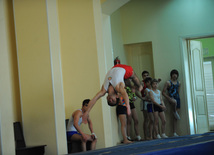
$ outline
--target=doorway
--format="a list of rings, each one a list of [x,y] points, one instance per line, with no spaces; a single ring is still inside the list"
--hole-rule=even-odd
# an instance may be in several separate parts
[[[203,65],[204,69],[205,85],[206,91],[207,105],[208,111],[209,129],[210,131],[214,131],[214,73],[214,37],[210,37],[208,38],[204,38],[196,39],[196,41],[200,41],[202,43],[203,53]]]
[[[127,63],[127,65],[132,66],[140,81],[142,80],[142,71],[146,70],[147,71],[149,72],[151,77],[154,77],[154,68],[153,57],[152,42],[143,42],[139,43],[129,44],[124,45],[125,52]],[[140,107],[140,99],[137,99],[134,104],[135,104],[136,109],[138,118],[138,122],[140,122],[144,122],[144,119],[143,114]],[[143,132],[144,131],[143,126],[139,123],[139,127],[140,135],[142,138],[145,138]],[[131,137],[135,137],[134,126],[132,122],[131,135]]]
[[[204,55],[206,55],[207,51],[207,47],[204,47],[203,39],[212,39],[209,37],[207,38],[195,38],[191,39],[183,38],[182,42],[183,46],[183,50],[184,64],[183,69],[184,67],[184,76],[186,87],[186,92],[187,96],[186,99],[188,106],[189,120],[190,130],[190,134],[201,133],[207,132],[213,130],[213,118],[212,104],[210,103],[213,103],[212,96],[213,88],[214,87],[210,88],[211,84],[213,85],[213,81],[212,66],[211,62],[207,61]],[[214,43],[210,44],[211,45]]]

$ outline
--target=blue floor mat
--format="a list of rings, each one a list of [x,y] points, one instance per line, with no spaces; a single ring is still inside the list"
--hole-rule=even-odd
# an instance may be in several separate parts
[[[131,144],[127,144],[101,149],[96,150],[92,151],[77,153],[75,154],[79,154],[94,155],[94,154],[99,155],[109,154],[116,155],[120,154],[127,155],[148,154],[146,155],[156,154],[160,155],[161,154],[174,154],[172,155],[178,154],[180,155],[182,152],[182,155],[185,154],[199,154],[214,155],[214,135],[213,131],[208,133],[183,136],[169,138],[165,139],[161,139],[148,141],[136,142]]]

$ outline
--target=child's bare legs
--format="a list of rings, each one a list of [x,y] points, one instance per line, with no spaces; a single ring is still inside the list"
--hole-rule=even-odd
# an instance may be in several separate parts
[[[131,130],[131,126],[132,116],[132,112],[131,115],[127,115],[127,136],[130,137]]]
[[[173,132],[176,133],[177,125],[177,120],[178,119],[174,118],[173,127]],[[177,109],[177,112],[179,112],[179,109]]]
[[[127,144],[128,143],[133,143],[127,139],[126,128],[126,123],[127,119],[126,118],[126,114],[120,114],[119,117],[121,124],[121,131],[123,138],[123,143]]]
[[[154,112],[153,111],[154,119],[154,129],[155,137],[159,134],[158,129],[159,119],[158,115],[158,111]]]
[[[132,117],[134,121],[134,127],[136,136],[140,135],[139,134],[138,120],[136,109],[134,109],[136,108],[132,109],[131,113],[132,111]]]
[[[153,137],[153,133],[154,121],[153,113],[151,112],[148,113],[149,119],[149,131],[150,135],[149,139],[151,139],[152,141]]]
[[[166,121],[165,114],[164,112],[160,112],[159,115],[161,120],[161,124],[162,134],[165,134]]]
[[[143,110],[142,113],[143,111],[144,120],[143,124],[144,134],[144,139],[147,140],[148,127],[149,119],[147,110]]]
[[[177,110],[177,103],[175,99],[171,98],[169,101],[172,106],[173,113],[174,112],[178,111]]]

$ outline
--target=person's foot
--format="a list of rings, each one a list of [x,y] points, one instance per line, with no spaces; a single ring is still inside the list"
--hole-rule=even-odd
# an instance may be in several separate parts
[[[161,136],[159,134],[155,137],[158,139],[161,139]]]
[[[173,137],[178,137],[179,135],[178,136],[176,132],[175,134],[174,132]]]
[[[162,136],[162,138],[168,138],[168,135],[167,137],[165,133],[163,133]]]
[[[174,112],[173,111],[174,117],[178,120],[180,120],[180,117],[178,113],[176,112],[178,111]]]
[[[125,144],[129,144],[134,142],[127,140],[126,140],[122,142]]]

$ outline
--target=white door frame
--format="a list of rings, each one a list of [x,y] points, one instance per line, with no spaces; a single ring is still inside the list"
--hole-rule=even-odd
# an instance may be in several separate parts
[[[194,108],[192,105],[192,97],[188,97],[191,96],[192,96],[191,90],[190,79],[189,64],[187,46],[187,40],[194,39],[202,38],[206,38],[213,37],[214,35],[214,31],[213,33],[207,34],[188,35],[184,36],[180,36],[179,41],[180,39],[180,45],[182,57],[182,63],[183,74],[183,78],[184,94],[187,94],[185,95],[184,96],[184,102],[187,104],[184,104],[186,109],[187,109],[187,114],[189,121],[188,119],[189,129],[189,134],[196,134],[196,126],[195,121],[196,117],[194,113]]]

